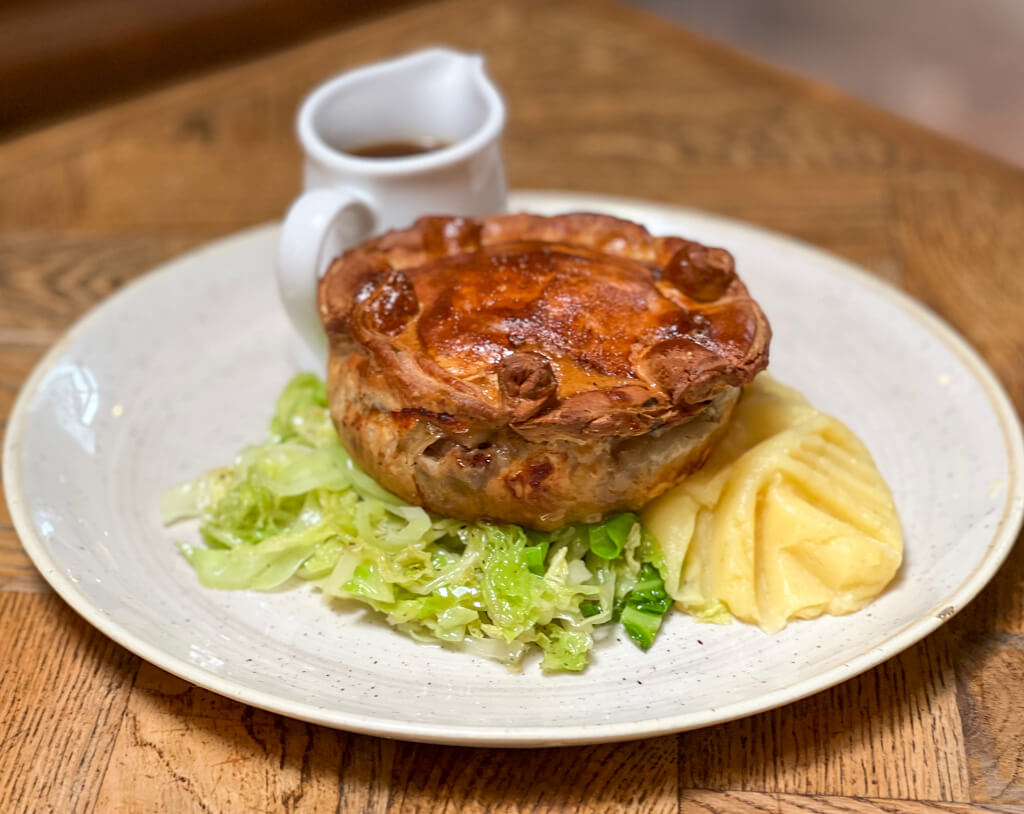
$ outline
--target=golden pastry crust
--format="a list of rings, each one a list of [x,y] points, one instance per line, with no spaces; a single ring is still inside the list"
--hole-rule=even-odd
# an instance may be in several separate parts
[[[332,264],[320,284],[319,307],[330,342],[329,382],[332,412],[342,438],[362,466],[401,497],[447,515],[469,518],[485,517],[548,529],[572,520],[594,520],[607,511],[636,507],[673,484],[706,455],[717,426],[726,418],[739,389],[766,365],[770,332],[766,319],[737,276],[730,253],[676,237],[654,237],[638,224],[604,215],[581,213],[549,217],[521,214],[475,219],[430,216],[350,250]]]

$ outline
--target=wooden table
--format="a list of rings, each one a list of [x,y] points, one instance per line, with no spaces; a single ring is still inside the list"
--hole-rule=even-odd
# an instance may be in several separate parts
[[[344,30],[292,50],[92,114],[0,146],[0,419],[6,418],[18,387],[40,355],[83,310],[158,262],[216,236],[279,216],[298,189],[298,155],[291,124],[298,100],[320,79],[354,65],[438,41],[487,52],[491,71],[506,92],[510,113],[505,149],[511,184],[624,194],[706,208],[792,234],[845,256],[909,291],[956,325],[993,365],[1020,408],[1024,399],[1024,173],[800,79],[784,76],[637,12],[596,1],[495,3],[450,0]],[[422,746],[346,734],[261,712],[197,689],[139,660],[86,625],[41,580],[21,550],[5,509],[0,514],[0,811],[588,811],[961,812],[977,807],[1024,811],[1024,552],[1018,549],[980,598],[927,640],[859,678],[785,708],[703,731],[615,745],[523,752]]]

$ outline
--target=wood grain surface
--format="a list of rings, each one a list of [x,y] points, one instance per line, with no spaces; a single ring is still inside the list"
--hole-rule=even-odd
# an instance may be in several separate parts
[[[848,257],[913,294],[958,328],[990,362],[1021,409],[1024,394],[1024,173],[808,82],[781,74],[627,8],[597,0],[569,2],[448,0],[420,6],[0,145],[0,423],[8,417],[16,391],[44,350],[87,308],[160,261],[216,236],[280,216],[299,188],[299,157],[291,122],[299,99],[324,77],[361,63],[436,42],[483,51],[510,104],[505,153],[512,186],[578,189],[648,198],[712,210],[786,232]],[[1024,811],[1024,559],[1020,545],[981,597],[926,640],[861,677],[787,707],[713,728],[645,741],[583,748],[519,751],[430,747],[337,732],[249,708],[184,683],[137,659],[82,622],[43,582],[22,552],[5,506],[0,507],[0,811],[201,812],[268,811],[411,812],[909,812]]]

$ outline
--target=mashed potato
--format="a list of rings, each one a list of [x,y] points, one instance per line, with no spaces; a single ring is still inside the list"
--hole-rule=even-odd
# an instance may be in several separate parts
[[[841,422],[814,409],[799,393],[762,374],[744,392],[725,436],[701,470],[647,506],[642,513],[643,524],[659,542],[665,561],[663,576],[667,590],[681,610],[710,621],[727,621],[731,615],[771,633],[782,629],[789,619],[855,612],[873,600],[893,578],[901,565],[903,544],[899,519],[889,490],[864,444]]]

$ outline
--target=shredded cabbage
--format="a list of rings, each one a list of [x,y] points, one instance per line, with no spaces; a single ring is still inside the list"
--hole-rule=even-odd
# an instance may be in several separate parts
[[[314,581],[327,598],[357,600],[384,614],[391,625],[417,640],[457,648],[519,668],[526,653],[539,647],[545,671],[580,671],[587,665],[595,627],[622,617],[628,635],[646,650],[669,606],[658,571],[660,553],[633,513],[618,514],[599,524],[570,526],[548,533],[488,522],[467,523],[434,515],[397,499],[360,470],[341,444],[331,422],[324,383],[312,374],[298,374],[278,398],[267,442],[242,449],[231,467],[218,468],[163,493],[160,510],[165,524],[196,517],[206,546],[178,544],[205,587],[269,591],[297,578]]]

